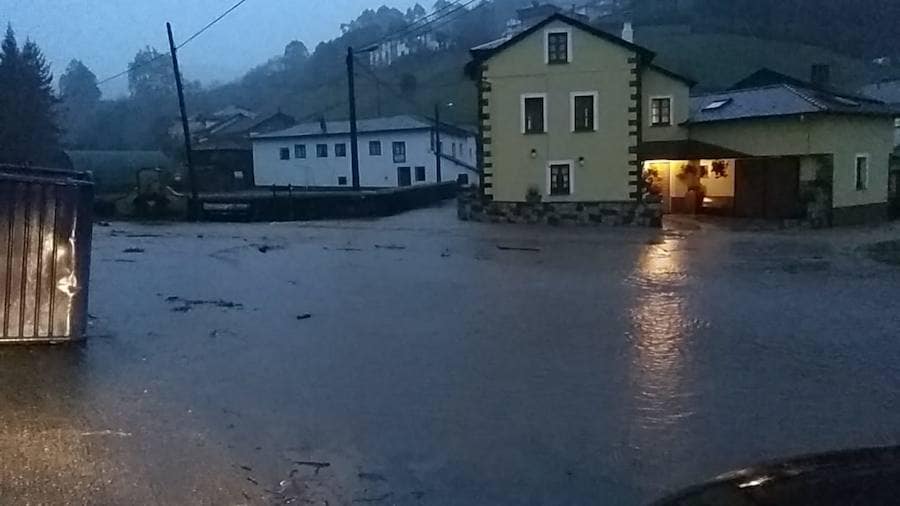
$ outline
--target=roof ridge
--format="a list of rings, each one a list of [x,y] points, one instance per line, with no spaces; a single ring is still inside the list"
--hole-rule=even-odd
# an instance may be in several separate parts
[[[786,84],[782,84],[782,86],[801,98],[808,102],[819,109],[825,111],[829,109],[829,107],[813,97],[802,91],[797,87],[790,85]]]
[[[714,91],[691,95],[691,98],[699,98],[723,95],[729,95],[737,93],[749,92],[758,90],[782,87],[783,83],[776,83],[774,84],[769,84],[751,87],[728,90]]]

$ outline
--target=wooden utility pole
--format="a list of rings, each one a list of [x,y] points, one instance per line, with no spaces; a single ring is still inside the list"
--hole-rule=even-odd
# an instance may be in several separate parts
[[[348,78],[349,110],[350,119],[351,153],[351,162],[352,184],[354,191],[360,191],[360,185],[359,163],[358,142],[357,121],[354,76],[354,52],[352,47],[348,47],[347,51],[346,62]]]
[[[440,132],[440,105],[436,103],[434,107],[435,129],[435,148],[436,170],[436,180],[438,183],[442,182],[442,152]]]
[[[187,115],[182,81],[171,24],[166,23],[173,66],[180,109],[184,139],[186,158],[186,162],[188,169],[189,182],[191,195],[189,205],[189,210],[190,218],[194,220],[198,220],[200,216],[196,176],[192,160],[192,152],[190,128]]]

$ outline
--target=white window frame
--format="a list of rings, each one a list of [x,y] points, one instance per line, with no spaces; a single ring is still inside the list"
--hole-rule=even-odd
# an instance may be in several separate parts
[[[863,192],[869,190],[869,185],[871,165],[871,158],[869,153],[857,153],[854,158],[853,173],[853,180],[854,184],[853,187],[855,191]],[[858,188],[857,182],[858,168],[858,161],[861,159],[866,159],[866,164],[865,177],[863,181],[863,188]]]
[[[520,100],[520,129],[522,134],[526,134],[526,116],[525,103],[526,99],[537,98],[541,98],[543,107],[543,126],[542,133],[548,133],[547,102],[547,93],[526,93],[521,95]]]
[[[648,126],[653,127],[662,128],[675,126],[674,107],[675,102],[672,95],[658,95],[649,97],[648,108]],[[653,121],[653,104],[654,100],[658,100],[661,99],[669,99],[669,123],[667,124],[662,123],[654,124]]]
[[[546,184],[545,193],[548,198],[558,198],[562,199],[574,196],[576,191],[575,182],[575,160],[557,160],[553,161],[548,161],[546,167]],[[569,165],[569,195],[553,195],[551,192],[552,185],[551,170],[552,165]]]
[[[581,91],[577,92],[570,92],[570,99],[569,107],[570,115],[570,132],[576,132],[576,120],[575,101],[576,97],[592,96],[593,102],[593,122],[594,122],[592,131],[598,131],[599,123],[598,117],[599,113],[599,91]]]
[[[566,63],[572,63],[573,59],[573,47],[572,32],[571,28],[549,28],[544,31],[544,64],[550,64],[549,59],[549,35],[554,34],[563,33],[567,34],[567,58]]]

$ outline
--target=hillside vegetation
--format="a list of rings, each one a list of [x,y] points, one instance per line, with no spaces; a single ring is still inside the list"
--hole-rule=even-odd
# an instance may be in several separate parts
[[[363,48],[377,42],[432,31],[443,49],[403,57],[387,67],[370,68],[365,53],[357,57],[358,110],[361,117],[409,113],[431,115],[435,104],[454,104],[441,110],[447,121],[474,124],[476,119],[476,87],[462,75],[470,47],[498,37],[518,9],[532,4],[531,0],[438,0],[428,9],[419,5],[404,12],[387,6],[367,10],[343,26],[344,35],[310,49],[301,41],[288,42],[284,51],[232,83],[205,89],[194,81],[187,86],[189,114],[207,114],[230,105],[239,105],[264,115],[282,111],[302,121],[348,117],[345,61],[346,47]],[[805,80],[812,64],[831,63],[834,84],[851,92],[866,83],[900,75],[896,66],[871,64],[872,56],[900,53],[900,36],[893,29],[900,3],[892,0],[869,0],[853,5],[846,0],[728,0],[614,0],[611,12],[591,21],[616,33],[625,19],[636,21],[636,42],[659,53],[656,62],[699,81],[698,90],[724,88],[764,66]],[[117,100],[78,101],[62,99],[64,141],[71,147],[83,149],[167,149],[167,130],[178,113],[170,73],[163,59],[151,66],[140,65],[158,52],[149,47],[137,55],[129,76],[131,96]],[[79,76],[96,77],[76,65]],[[555,1],[564,8],[573,2]]]

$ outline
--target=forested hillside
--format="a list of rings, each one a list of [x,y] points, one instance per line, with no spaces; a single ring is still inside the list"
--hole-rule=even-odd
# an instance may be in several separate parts
[[[358,106],[361,117],[405,113],[429,114],[435,103],[454,104],[443,113],[450,122],[475,123],[475,87],[462,75],[470,46],[498,37],[518,9],[532,4],[532,0],[439,0],[430,6],[417,6],[405,12],[385,6],[367,10],[343,25],[344,35],[310,49],[301,41],[287,41],[284,52],[248,71],[246,75],[231,83],[206,89],[196,82],[188,82],[188,106],[191,114],[207,114],[229,105],[239,105],[265,115],[282,110],[300,120],[345,118],[347,114],[345,56],[347,47],[363,48],[377,42],[432,32],[443,47],[438,51],[408,55],[385,67],[370,68],[365,53],[357,57]],[[700,89],[723,87],[764,65],[803,79],[810,63],[831,63],[841,84],[851,86],[897,74],[892,65],[873,66],[871,58],[900,54],[900,36],[892,25],[900,18],[900,3],[895,0],[869,0],[854,3],[848,0],[583,0],[575,5],[604,4],[608,13],[591,21],[614,29],[623,19],[635,21],[637,42],[660,53],[658,61],[700,81]],[[116,100],[101,100],[94,75],[78,61],[71,64],[61,80],[61,116],[66,145],[86,149],[156,149],[168,147],[167,129],[178,114],[170,67],[153,47],[137,53],[128,76],[130,96]],[[564,8],[572,7],[572,1],[555,1]],[[190,78],[189,67],[182,70]]]

